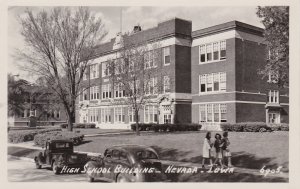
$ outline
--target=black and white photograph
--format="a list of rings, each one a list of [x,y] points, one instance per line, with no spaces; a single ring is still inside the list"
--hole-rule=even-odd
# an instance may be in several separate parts
[[[4,143],[6,167],[6,179],[8,183],[40,183],[44,182],[67,183],[94,183],[100,187],[105,183],[117,182],[156,183],[274,183],[291,184],[291,170],[300,167],[290,163],[291,151],[297,150],[295,157],[299,160],[299,131],[293,130],[300,125],[291,118],[299,104],[294,102],[290,109],[294,96],[289,94],[298,91],[299,83],[291,80],[290,56],[291,30],[299,27],[294,21],[297,6],[290,4],[264,4],[238,5],[216,4],[208,6],[198,3],[182,6],[161,4],[103,4],[99,1],[95,4],[56,5],[14,4],[6,6],[7,17],[4,25],[7,57],[3,62],[8,68],[2,74],[5,84],[5,121],[1,122],[5,139]],[[291,47],[291,52],[296,52],[292,48],[299,48],[300,41]],[[291,135],[295,135],[297,143],[290,143]],[[293,57],[291,64],[298,64],[300,60]]]

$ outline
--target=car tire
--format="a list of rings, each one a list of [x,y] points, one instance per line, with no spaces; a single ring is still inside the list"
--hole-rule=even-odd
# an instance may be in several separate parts
[[[55,162],[53,162],[52,165],[52,170],[54,174],[59,174],[59,169]]]
[[[117,179],[117,183],[128,182],[130,182],[125,178],[127,177],[125,177],[121,174],[118,175],[116,181]]]

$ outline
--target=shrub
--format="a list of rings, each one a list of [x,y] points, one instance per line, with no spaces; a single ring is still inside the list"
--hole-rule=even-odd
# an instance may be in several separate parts
[[[75,146],[76,145],[81,144],[84,138],[84,135],[71,132],[65,131],[53,131],[55,132],[51,132],[40,134],[35,135],[34,140],[35,145],[44,146],[47,140],[52,140],[61,139],[72,140]]]
[[[61,131],[61,129],[59,128],[50,128],[52,129],[47,129],[29,130],[20,130],[10,131],[8,134],[8,142],[13,143],[18,143],[23,142],[30,141],[34,140],[34,136],[38,134],[41,134],[49,132],[57,131]]]
[[[270,126],[273,131],[289,131],[289,124],[285,123],[281,123],[279,124],[271,124]]]
[[[221,129],[224,131],[243,132],[260,132],[271,131],[271,129],[266,123],[262,122],[242,122],[240,123],[222,123],[221,125]]]
[[[73,128],[86,128],[84,129],[92,128],[96,128],[96,124],[94,123],[74,123],[73,126]],[[67,128],[68,126],[68,124],[66,123],[60,124],[60,127],[63,128]]]
[[[139,130],[143,131],[150,130],[154,131],[155,132],[166,132],[183,131],[197,131],[201,129],[201,125],[197,124],[185,123],[187,124],[181,123],[183,124],[161,124],[149,123],[151,124],[140,123],[139,126]],[[132,124],[131,127],[131,128],[134,132],[136,129],[136,124]]]

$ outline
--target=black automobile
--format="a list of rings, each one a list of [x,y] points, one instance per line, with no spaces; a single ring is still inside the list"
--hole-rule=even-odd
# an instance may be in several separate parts
[[[122,145],[120,146],[114,146],[106,149],[103,155],[94,160],[87,162],[84,168],[88,177],[89,181],[92,182],[96,179],[112,182],[157,182],[165,180],[166,178],[165,174],[162,171],[162,165],[159,159],[157,152],[153,148],[145,146],[139,145]]]
[[[78,168],[82,170],[87,161],[88,161],[87,154],[74,153],[73,142],[70,140],[51,140],[46,142],[46,145],[44,151],[39,153],[34,159],[35,163],[37,169],[39,169],[43,166],[50,166],[55,174],[59,174],[64,167],[66,171],[67,170],[73,168]],[[82,171],[77,171],[80,172]]]

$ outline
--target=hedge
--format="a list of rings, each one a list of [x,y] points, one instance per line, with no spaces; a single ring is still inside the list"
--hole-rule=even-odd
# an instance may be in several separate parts
[[[266,123],[262,122],[243,122],[241,123],[222,123],[221,125],[221,129],[224,131],[244,132],[257,132],[274,131],[288,131],[289,129],[288,124],[284,124],[268,125]]]
[[[150,123],[148,124],[144,123],[140,123],[139,126],[139,130],[142,131],[146,131],[151,130],[155,132],[166,132],[183,131],[197,131],[201,129],[201,125],[197,124],[185,123],[187,124],[160,124]],[[132,124],[131,126],[131,130],[135,131],[136,129],[136,124]]]
[[[52,140],[61,139],[72,140],[75,146],[76,145],[81,144],[84,138],[84,135],[71,132],[65,131],[54,131],[56,132],[51,132],[40,134],[35,135],[34,138],[34,143],[39,146],[44,146],[47,140]]]
[[[73,128],[86,128],[84,129],[92,128],[96,128],[96,124],[94,123],[74,123],[73,126]],[[66,123],[60,124],[60,127],[63,128],[67,128],[68,126],[68,124]]]
[[[270,126],[273,131],[289,131],[289,124],[285,123],[281,123],[279,124],[271,124]]]
[[[50,128],[52,129],[47,129],[29,130],[21,130],[9,131],[8,134],[8,142],[13,143],[18,143],[23,142],[30,141],[34,140],[34,136],[38,134],[41,134],[49,132],[57,131],[61,131],[61,128]]]

